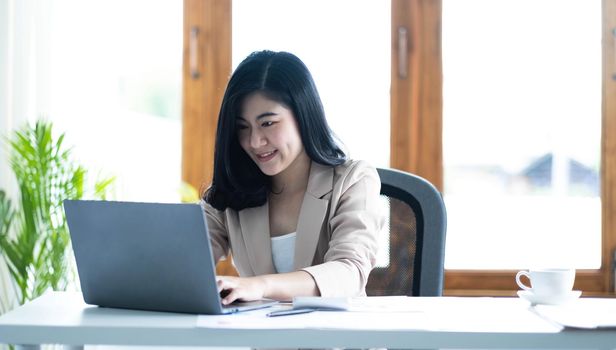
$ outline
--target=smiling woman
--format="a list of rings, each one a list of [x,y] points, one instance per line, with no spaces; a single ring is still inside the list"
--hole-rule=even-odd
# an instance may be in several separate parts
[[[219,276],[219,289],[226,294],[222,303],[227,304],[239,299],[250,300],[265,298],[290,301],[295,296],[364,296],[367,277],[376,263],[377,237],[384,223],[379,200],[380,181],[375,168],[364,162],[350,160],[335,140],[327,123],[318,92],[308,68],[295,55],[284,52],[261,51],[250,54],[233,73],[225,91],[218,119],[213,181],[204,195],[203,206],[207,216],[216,261],[232,252],[240,277]]]

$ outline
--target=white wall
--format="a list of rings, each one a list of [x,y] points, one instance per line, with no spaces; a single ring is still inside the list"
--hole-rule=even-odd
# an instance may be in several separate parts
[[[3,139],[9,136],[12,131],[23,126],[28,121],[33,121],[39,116],[44,115],[49,104],[44,98],[50,94],[45,93],[48,88],[48,77],[44,74],[37,74],[37,71],[46,71],[44,67],[50,44],[46,37],[48,32],[49,20],[46,13],[53,0],[46,1],[28,0],[0,0],[0,137],[4,141],[0,141],[0,188],[5,190],[14,203],[17,201],[17,185],[9,164],[7,154],[7,146]],[[0,314],[8,310],[16,303],[14,290],[4,260],[0,258]]]

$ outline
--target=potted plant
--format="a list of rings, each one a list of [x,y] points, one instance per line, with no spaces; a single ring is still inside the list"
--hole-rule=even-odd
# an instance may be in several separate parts
[[[85,196],[104,199],[114,179],[107,178],[96,181],[91,189],[87,187],[87,170],[71,159],[71,149],[63,146],[64,134],[54,139],[52,122],[39,121],[13,133],[7,140],[11,168],[17,180],[19,192],[19,199],[14,201],[10,200],[4,190],[0,189],[0,253],[5,261],[14,284],[17,301],[22,304],[39,296],[49,289],[58,290],[65,290],[74,272],[70,274],[70,238],[62,205],[63,199],[79,199]]]

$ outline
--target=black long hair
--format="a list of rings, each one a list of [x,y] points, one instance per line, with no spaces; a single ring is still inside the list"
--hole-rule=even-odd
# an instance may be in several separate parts
[[[239,117],[241,105],[245,97],[255,92],[261,92],[270,99],[282,104],[291,110],[297,122],[305,151],[311,160],[324,165],[335,166],[344,163],[348,158],[337,142],[327,123],[322,103],[312,76],[302,61],[294,55],[286,52],[258,51],[251,54],[241,62],[232,75],[226,89],[220,109],[217,128],[214,162],[214,172],[211,186],[203,193],[203,199],[218,210],[224,210],[229,207],[236,210],[263,205],[271,188],[269,176],[265,175],[240,146],[237,134],[236,118]]]

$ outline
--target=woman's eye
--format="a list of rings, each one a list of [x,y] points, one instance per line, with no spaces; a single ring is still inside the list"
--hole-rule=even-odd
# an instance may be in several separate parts
[[[263,123],[262,124],[263,127],[268,127],[274,124],[275,123],[271,121],[267,121]]]
[[[246,125],[238,124],[237,123],[236,127],[238,130],[242,130],[247,129],[247,126]]]

